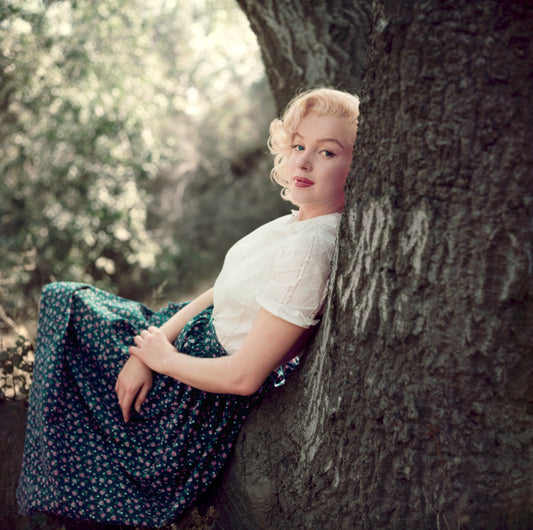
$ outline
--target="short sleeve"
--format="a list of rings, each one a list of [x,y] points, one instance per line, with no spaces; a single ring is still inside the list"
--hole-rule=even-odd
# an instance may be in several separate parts
[[[263,308],[275,315],[296,325],[307,328],[318,323],[321,312],[324,304],[331,267],[331,259],[333,251],[332,245],[319,236],[312,236],[291,241],[281,249],[276,257],[271,277],[267,284],[258,294],[257,301]]]

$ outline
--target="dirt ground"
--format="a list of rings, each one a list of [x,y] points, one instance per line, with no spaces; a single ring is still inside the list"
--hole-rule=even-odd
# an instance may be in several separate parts
[[[0,528],[8,530],[18,528],[22,522],[17,510],[15,493],[20,469],[24,441],[26,420],[26,409],[24,401],[0,401]]]

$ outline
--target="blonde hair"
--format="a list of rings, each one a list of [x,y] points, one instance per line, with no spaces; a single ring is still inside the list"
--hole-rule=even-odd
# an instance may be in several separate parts
[[[270,125],[270,136],[268,142],[269,151],[274,155],[274,165],[270,175],[271,179],[282,186],[281,196],[286,200],[290,200],[288,189],[289,181],[287,171],[288,158],[292,149],[294,134],[302,119],[310,112],[314,112],[320,116],[329,116],[346,119],[349,130],[353,131],[352,144],[355,142],[359,112],[359,98],[354,95],[331,88],[320,88],[304,92],[294,98],[288,105],[281,117],[273,120]]]

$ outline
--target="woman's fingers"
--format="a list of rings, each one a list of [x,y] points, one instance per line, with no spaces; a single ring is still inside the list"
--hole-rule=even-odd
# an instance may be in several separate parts
[[[153,334],[159,331],[159,328],[158,328],[154,326],[150,326],[146,329],[141,331],[138,336],[139,336],[144,339],[148,338]]]
[[[143,385],[143,386],[139,392],[139,393],[135,402],[135,409],[138,413],[139,412],[142,404],[145,400],[150,389],[151,388],[147,385]]]
[[[130,413],[133,402],[136,392],[131,390],[124,390],[119,397],[119,404],[121,408],[123,416],[125,422],[129,422]]]
[[[133,402],[138,390],[130,385],[121,380],[120,375],[115,386],[115,391],[117,395],[119,405],[121,409],[123,417],[125,422],[128,422],[130,417],[130,412]]]
[[[153,333],[158,331],[158,328],[154,327],[155,326],[151,326],[146,330],[142,330],[138,335],[134,336],[134,341],[137,346],[141,346],[141,345],[145,339],[146,340],[152,337]]]
[[[137,411],[145,400],[152,385],[153,377],[151,370],[136,358],[132,356],[126,362],[119,374],[114,388],[125,423],[129,421],[133,405]],[[143,350],[139,347],[131,346],[129,348],[130,355]]]

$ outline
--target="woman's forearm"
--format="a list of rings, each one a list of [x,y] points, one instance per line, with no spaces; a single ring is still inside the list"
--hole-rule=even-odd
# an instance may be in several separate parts
[[[241,368],[232,356],[228,356],[216,358],[203,358],[193,357],[182,353],[174,352],[174,354],[165,358],[161,372],[186,384],[203,390],[209,392],[231,394],[248,394],[252,393],[246,387],[246,377]]]
[[[178,312],[160,327],[163,332],[169,341],[169,342],[173,343],[188,321],[213,303],[213,289],[211,288],[203,293],[193,300]]]
[[[184,383],[208,392],[249,395],[257,390],[271,371],[281,363],[285,356],[298,341],[305,329],[290,323],[261,309],[241,348],[233,355],[215,358],[201,358],[179,353],[167,339],[162,329],[152,327],[142,331],[140,335],[135,337],[135,345],[129,348],[130,353],[137,356],[154,371],[170,376]]]
[[[130,353],[138,358],[152,370],[174,378],[186,384],[209,392],[239,394],[244,393],[242,386],[244,372],[233,356],[227,356],[215,358],[200,358],[181,353],[170,343],[162,329],[151,326],[147,330],[143,330],[135,339],[136,346],[129,347]]]

